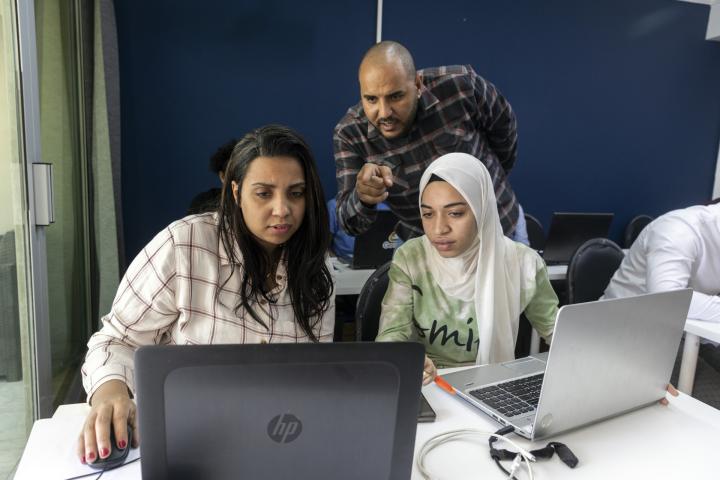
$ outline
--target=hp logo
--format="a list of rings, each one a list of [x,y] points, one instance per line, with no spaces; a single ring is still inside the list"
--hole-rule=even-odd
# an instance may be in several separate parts
[[[267,431],[270,438],[277,443],[288,443],[294,441],[299,436],[302,431],[302,422],[294,415],[288,413],[278,415],[272,418],[268,425]]]

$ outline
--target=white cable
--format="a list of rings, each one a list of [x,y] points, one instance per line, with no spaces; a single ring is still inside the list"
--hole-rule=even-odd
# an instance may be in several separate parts
[[[417,467],[421,475],[427,480],[431,480],[430,474],[427,470],[425,464],[426,457],[432,450],[445,443],[452,441],[462,440],[465,437],[479,435],[483,435],[489,437],[494,437],[500,440],[504,440],[518,450],[518,455],[512,465],[517,461],[520,456],[522,461],[524,461],[527,469],[530,480],[534,480],[534,476],[530,462],[535,462],[535,457],[528,451],[523,448],[515,442],[504,436],[491,432],[473,429],[457,429],[435,435],[426,441],[419,450],[417,461]],[[511,470],[511,477],[516,473]],[[519,462],[515,469],[519,468]]]
[[[512,480],[515,476],[515,474],[520,467],[522,463],[523,459],[522,455],[518,453],[513,460],[513,461],[509,470],[509,471],[508,479]]]
[[[531,461],[535,461],[535,457],[516,443],[504,436],[489,432],[471,429],[459,429],[436,435],[425,442],[419,452],[417,464],[418,469],[425,479],[431,478],[425,466],[425,459],[428,453],[437,447],[448,442],[458,440],[465,436],[482,435],[493,437],[504,440],[516,448],[526,465],[530,480],[534,480],[534,475],[530,463]]]

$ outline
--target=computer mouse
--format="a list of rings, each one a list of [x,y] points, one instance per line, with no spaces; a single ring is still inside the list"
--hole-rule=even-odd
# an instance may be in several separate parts
[[[111,425],[110,434],[110,439],[111,451],[107,458],[99,458],[95,461],[86,465],[96,469],[109,470],[118,467],[124,463],[129,453],[132,440],[132,429],[129,424],[127,427],[127,447],[121,450],[117,445],[114,429]]]

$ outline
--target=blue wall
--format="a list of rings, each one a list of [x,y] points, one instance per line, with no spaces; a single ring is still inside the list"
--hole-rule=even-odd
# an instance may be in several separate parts
[[[324,189],[335,195],[334,161],[332,154],[332,128],[358,95],[356,75],[358,60],[375,38],[375,1],[345,2],[270,0],[239,1],[221,0],[122,0],[115,2],[119,43],[122,122],[122,178],[126,255],[129,261],[163,227],[184,215],[193,195],[219,184],[217,176],[207,171],[208,159],[218,146],[256,127],[270,123],[283,123],[300,131],[312,147],[320,168]]]
[[[384,11],[384,37],[401,41],[414,53],[417,66],[471,62],[479,73],[495,83],[510,101],[517,114],[519,125],[519,157],[510,180],[527,212],[534,213],[547,228],[552,211],[607,211],[616,213],[611,234],[616,240],[632,216],[641,213],[655,215],[710,199],[720,136],[720,43],[704,41],[709,7],[670,0],[539,1],[535,0],[481,1],[444,0],[442,10],[431,0],[413,0],[413,8],[387,1]],[[439,32],[422,35],[417,32]]]
[[[637,213],[656,214],[704,201],[711,195],[720,130],[720,43],[704,41],[709,7],[670,0],[540,1],[535,0],[477,1],[445,0],[440,9],[436,0],[397,0],[385,3],[383,37],[405,43],[413,53],[418,67],[470,62],[479,73],[495,83],[510,100],[519,118],[520,154],[511,181],[524,207],[547,225],[552,211],[612,211],[616,213],[612,235],[617,239],[628,220]],[[130,260],[157,231],[183,214],[191,198],[217,181],[206,169],[207,159],[219,144],[252,128],[270,122],[286,123],[302,132],[314,148],[327,196],[335,194],[331,139],[332,129],[345,110],[358,99],[356,72],[360,57],[375,39],[375,2],[271,1],[197,1],[116,0],[120,56],[122,115],[123,201],[127,255]]]

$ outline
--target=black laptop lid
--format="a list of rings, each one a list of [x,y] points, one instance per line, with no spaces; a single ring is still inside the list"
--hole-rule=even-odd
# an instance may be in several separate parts
[[[355,269],[374,269],[386,263],[391,260],[394,252],[396,236],[394,232],[398,220],[395,214],[388,210],[379,210],[375,221],[367,231],[355,237],[353,260],[350,266]]]
[[[573,213],[557,212],[553,215],[547,239],[543,253],[543,257],[547,264],[558,264],[569,263],[571,257],[577,248],[589,239],[596,238],[606,238],[608,234],[613,217],[613,213]]]
[[[139,427],[142,440],[142,475],[144,479],[198,479],[209,480],[235,478],[262,479],[296,478],[407,479],[411,473],[424,351],[420,343],[401,343],[289,344],[194,346],[153,346],[139,348],[135,357]]]

